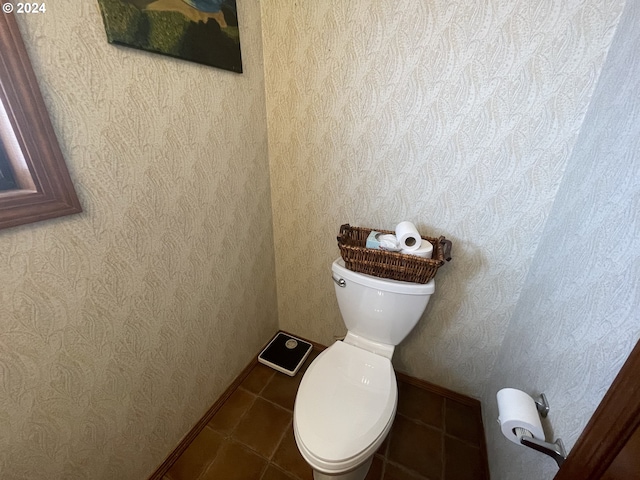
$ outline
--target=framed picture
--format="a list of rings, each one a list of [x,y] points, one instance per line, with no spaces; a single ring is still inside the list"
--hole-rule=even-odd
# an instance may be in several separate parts
[[[15,18],[13,14],[0,14],[0,229],[7,228],[81,212],[82,209],[66,165],[48,113]]]
[[[242,67],[236,0],[98,0],[102,13],[108,41],[114,44],[123,45],[187,60],[239,73],[243,72]]]

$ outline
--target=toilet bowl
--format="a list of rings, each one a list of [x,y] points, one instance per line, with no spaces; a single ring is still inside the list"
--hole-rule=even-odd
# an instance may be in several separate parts
[[[316,480],[327,478],[357,480],[365,477],[374,454],[386,437],[392,425],[397,405],[397,387],[395,373],[389,359],[343,342],[339,340],[319,355],[306,371],[299,388],[294,409],[294,435],[302,456],[313,469]],[[365,467],[363,476],[358,476],[358,467]]]
[[[424,284],[402,282],[365,275],[348,270],[340,258],[331,267],[340,311],[348,330],[344,341],[337,341],[318,356],[309,366],[301,381],[295,401],[293,422],[295,439],[301,454],[314,471],[314,480],[364,480],[371,464],[373,456],[391,429],[397,406],[397,383],[391,360],[395,347],[408,335],[420,318],[435,288],[434,280]]]

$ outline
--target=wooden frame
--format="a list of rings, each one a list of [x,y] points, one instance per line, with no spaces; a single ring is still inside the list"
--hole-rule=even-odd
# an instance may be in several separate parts
[[[13,14],[0,14],[0,138],[8,154],[10,163],[18,185],[17,189],[0,191],[0,229],[76,213],[82,210],[66,166],[25,47]]]

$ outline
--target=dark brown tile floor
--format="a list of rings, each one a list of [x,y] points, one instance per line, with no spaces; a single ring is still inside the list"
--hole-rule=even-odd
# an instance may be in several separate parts
[[[292,413],[296,392],[305,369],[318,352],[314,351],[296,377],[290,377],[258,363],[162,479],[171,480],[313,480],[312,470],[300,456],[293,437]],[[487,478],[483,453],[483,430],[479,410],[429,391],[401,381],[399,385],[398,410],[391,432],[375,456],[366,480],[481,480]]]

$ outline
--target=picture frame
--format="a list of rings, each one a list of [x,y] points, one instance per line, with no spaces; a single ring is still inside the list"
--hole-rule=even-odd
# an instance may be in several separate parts
[[[242,74],[242,64],[236,0],[98,0],[102,14],[108,42],[174,57]]]
[[[4,171],[10,168],[14,183],[12,188],[0,190],[0,229],[82,212],[82,208],[68,171],[16,21],[13,14],[0,14],[0,142],[2,146]]]

